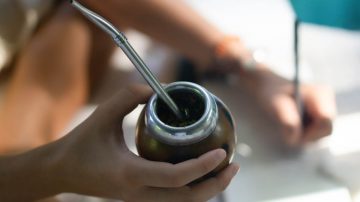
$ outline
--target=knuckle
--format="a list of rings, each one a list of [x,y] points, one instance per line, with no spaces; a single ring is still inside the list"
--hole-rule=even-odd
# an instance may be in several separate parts
[[[170,186],[176,187],[180,187],[185,185],[184,180],[182,176],[178,174],[172,174],[174,175],[170,175],[168,179],[169,179],[169,182]]]

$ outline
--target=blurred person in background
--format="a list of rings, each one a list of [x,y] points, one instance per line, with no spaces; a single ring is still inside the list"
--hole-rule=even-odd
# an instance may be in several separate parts
[[[109,62],[109,58],[116,47],[109,37],[85,19],[66,2],[56,1],[28,1],[26,6],[32,5],[37,14],[38,20],[27,30],[23,31],[27,37],[20,36],[13,40],[12,54],[8,54],[12,72],[9,77],[4,101],[0,107],[0,153],[32,148],[57,139],[76,111],[87,102],[90,93],[101,80]],[[294,90],[291,82],[275,74],[263,64],[255,62],[250,51],[246,48],[239,38],[227,35],[212,25],[181,1],[154,0],[150,1],[122,1],[110,0],[103,2],[92,0],[79,1],[112,21],[120,29],[132,28],[141,31],[156,40],[169,46],[194,62],[198,74],[209,72],[214,72],[222,74],[232,74],[238,77],[241,85],[245,86],[262,107],[275,119],[281,128],[283,140],[286,144],[293,146],[299,146],[330,134],[332,129],[332,120],[335,115],[334,96],[329,88],[305,84],[300,89],[306,111],[312,121],[303,129],[301,119],[297,110],[293,95]],[[19,21],[21,12],[2,12],[2,15],[19,15],[1,19],[9,24],[2,24],[3,41],[14,38],[15,34],[9,35],[9,28],[21,30]],[[25,4],[20,1],[2,1],[3,8],[8,4]]]

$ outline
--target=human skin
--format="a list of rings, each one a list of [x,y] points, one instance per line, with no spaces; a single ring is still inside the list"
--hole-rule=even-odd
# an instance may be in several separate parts
[[[256,64],[254,70],[250,71],[243,71],[243,64],[251,58],[251,53],[245,46],[241,40],[233,40],[225,44],[225,52],[221,55],[217,54],[215,48],[227,36],[207,21],[182,1],[154,0],[146,1],[140,0],[124,1],[110,0],[105,3],[100,1],[92,0],[80,0],[100,13],[119,25],[125,25],[134,28],[147,34],[153,38],[168,45],[194,61],[199,73],[206,71],[214,71],[225,74],[235,74],[240,80],[239,84],[244,86],[261,107],[274,119],[279,126],[283,142],[289,146],[298,147],[321,138],[332,133],[332,122],[336,115],[335,97],[333,91],[328,87],[319,85],[305,84],[301,85],[300,92],[305,109],[311,120],[305,127],[302,123],[300,115],[296,107],[294,96],[293,82],[282,77],[273,72],[263,64]]]
[[[24,153],[13,156],[6,156],[0,157],[0,201],[31,201],[40,199],[64,192],[68,192],[94,196],[140,202],[151,201],[207,201],[226,188],[239,169],[239,165],[231,164],[215,177],[194,185],[188,185],[189,183],[211,171],[222,162],[226,155],[225,150],[219,149],[211,151],[197,158],[175,164],[160,162],[155,162],[144,159],[132,153],[126,146],[122,130],[122,121],[125,115],[132,111],[137,105],[146,101],[152,92],[148,87],[138,86],[125,88],[119,91],[115,96],[99,106],[91,116],[66,136],[54,142]]]
[[[0,140],[0,153],[12,153],[21,151],[36,147],[55,139],[59,139],[59,135],[75,112],[85,103],[88,93],[88,80],[87,80],[90,43],[90,35],[88,29],[82,22],[79,16],[72,14],[69,10],[64,9],[55,14],[46,24],[46,25],[38,30],[29,42],[21,51],[15,65],[14,72],[10,79],[4,96],[4,100],[0,108]]]
[[[333,126],[333,120],[336,115],[336,111],[335,96],[332,90],[327,86],[308,84],[303,84],[300,88],[301,98],[304,105],[304,113],[306,113],[309,119],[307,123],[303,121],[303,119],[299,114],[296,103],[294,101],[294,83],[269,70],[265,67],[259,66],[257,69],[240,76],[240,85],[246,86],[247,92],[256,99],[256,103],[264,109],[268,113],[271,118],[277,122],[280,130],[281,140],[286,145],[292,147],[300,147],[308,143],[313,142],[331,134]]]
[[[43,144],[59,138],[62,131],[76,111],[86,103],[95,81],[99,81],[99,77],[92,77],[91,70],[97,75],[105,69],[111,51],[114,47],[110,38],[96,28],[67,4],[58,9],[56,13],[33,37],[24,49],[20,53],[15,66],[15,71],[9,82],[4,102],[0,108],[0,138],[5,141],[0,141],[0,153],[23,151]],[[335,116],[334,96],[330,89],[312,85],[302,85],[300,94],[303,98],[305,109],[309,109],[312,122],[304,129],[292,95],[291,82],[273,73],[262,64],[258,64],[253,72],[240,71],[244,62],[250,58],[251,54],[240,40],[228,43],[222,56],[216,54],[214,48],[226,35],[199,15],[182,1],[158,0],[110,0],[106,1],[88,0],[80,1],[108,19],[120,28],[134,28],[171,47],[195,62],[198,72],[211,71],[217,71],[228,74],[235,74],[239,79],[241,84],[246,87],[254,99],[259,100],[258,104],[270,114],[275,114],[274,118],[280,129],[284,142],[292,146],[301,146],[310,141],[314,141],[331,133],[333,120]]]

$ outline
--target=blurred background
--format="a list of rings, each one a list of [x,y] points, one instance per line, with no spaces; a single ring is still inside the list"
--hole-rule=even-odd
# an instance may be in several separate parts
[[[207,80],[202,84],[220,98],[229,106],[236,120],[238,139],[237,152],[234,160],[240,163],[241,170],[223,195],[218,197],[213,201],[246,202],[269,201],[290,202],[305,201],[309,202],[328,201],[345,202],[360,201],[360,72],[360,7],[359,1],[341,0],[294,0],[290,1],[282,0],[186,0],[192,7],[225,32],[240,36],[245,43],[267,64],[275,71],[287,78],[292,79],[294,75],[294,20],[297,15],[301,22],[299,30],[300,64],[301,80],[330,85],[336,92],[338,115],[335,121],[335,128],[331,136],[297,151],[291,151],[281,147],[271,134],[278,132],[269,120],[246,95],[246,93],[229,82],[225,84],[218,81]],[[163,82],[171,81],[177,65],[176,57],[172,51],[137,32],[130,30],[126,34],[137,51],[145,58],[145,62],[156,72]],[[111,92],[114,87],[122,85],[130,80],[142,81],[139,75],[122,53],[118,50],[113,57],[114,71],[108,75],[106,81],[92,99],[92,103],[96,103]],[[135,152],[134,139],[134,130],[138,114],[142,108],[137,108],[134,112],[128,115],[124,123],[128,146]],[[69,131],[91,113],[95,106],[90,104],[80,111],[68,128]],[[57,197],[63,201],[99,201],[100,199],[65,194]],[[35,20],[37,16],[30,12],[23,15],[25,24]],[[0,63],[6,61],[6,52],[0,49]],[[3,88],[6,82],[0,84],[0,101]],[[1,25],[2,20],[0,17],[0,29],[10,29]],[[0,11],[3,12],[2,5],[0,1]],[[10,47],[17,44],[6,44]]]
[[[269,122],[256,112],[256,106],[252,106],[242,98],[241,106],[233,103],[231,93],[223,96],[231,109],[240,108],[234,111],[239,122],[238,132],[239,138],[237,161],[241,164],[241,172],[227,190],[225,195],[226,201],[347,201],[359,201],[360,179],[359,173],[360,141],[360,81],[358,77],[360,70],[360,37],[359,26],[359,11],[360,5],[358,1],[318,1],[297,0],[290,1],[278,0],[264,0],[250,1],[242,0],[221,2],[205,1],[187,1],[210,20],[220,27],[228,32],[240,35],[250,48],[256,51],[262,52],[265,63],[269,64],[276,72],[290,79],[294,77],[294,22],[296,15],[301,22],[299,29],[300,62],[301,80],[327,84],[335,88],[338,111],[338,116],[335,122],[335,130],[331,136],[298,152],[288,152],[278,148],[273,141],[264,139],[264,135],[272,131]]]

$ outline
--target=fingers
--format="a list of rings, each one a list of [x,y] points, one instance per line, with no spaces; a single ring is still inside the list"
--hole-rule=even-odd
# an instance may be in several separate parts
[[[198,184],[191,186],[192,187],[187,186],[183,186],[179,188],[169,188],[167,189],[163,188],[159,188],[149,187],[144,190],[142,196],[139,201],[154,201],[159,202],[163,201],[165,202],[170,201],[174,202],[193,201],[199,202],[203,201],[207,201],[209,200],[221,192],[224,191],[238,171],[239,170],[239,166],[235,164],[230,164],[229,166],[215,177],[209,179]]]
[[[281,131],[285,141],[288,145],[293,146],[297,144],[300,140],[301,134],[301,122],[297,107],[296,106],[294,100],[289,96],[285,94],[277,95],[277,96],[271,100],[272,107],[274,111],[274,118],[281,123]]]
[[[219,193],[225,190],[226,188],[230,183],[232,179],[237,173],[239,169],[239,165],[235,164],[230,164],[227,168],[218,175],[192,187],[193,196],[194,200],[191,201],[206,201],[215,196]]]
[[[332,121],[335,117],[336,113],[336,108],[334,95],[332,91],[328,88],[319,86],[308,86],[304,93],[304,100],[307,112],[311,119],[310,123],[305,129],[302,142],[305,143],[317,140],[332,133]]]
[[[106,123],[111,124],[121,119],[135,108],[138,104],[145,103],[152,93],[151,89],[149,87],[142,85],[134,85],[129,87],[121,89],[120,91],[106,102],[98,107],[97,113],[103,118],[97,119]]]
[[[131,170],[129,170],[131,179],[136,181],[136,183],[142,184],[147,186],[158,187],[180,187],[185,185],[199,178],[208,173],[214,169],[224,160],[226,156],[226,152],[222,149],[218,149],[211,151],[204,154],[198,158],[189,160],[181,163],[175,164],[166,163],[162,162],[156,162],[145,160],[141,158],[136,158],[135,161],[131,162]]]

